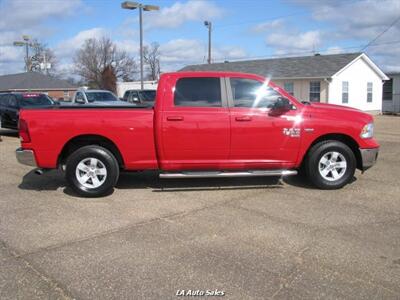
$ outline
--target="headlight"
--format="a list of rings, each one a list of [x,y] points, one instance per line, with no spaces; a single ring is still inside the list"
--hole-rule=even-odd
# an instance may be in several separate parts
[[[363,138],[371,138],[373,137],[374,125],[373,123],[368,123],[370,124],[365,125],[362,130],[360,134],[360,137]]]

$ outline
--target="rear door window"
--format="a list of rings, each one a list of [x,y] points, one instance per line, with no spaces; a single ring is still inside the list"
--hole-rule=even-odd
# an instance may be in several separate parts
[[[222,107],[221,89],[220,78],[214,77],[189,77],[178,79],[175,87],[174,96],[174,102],[175,106],[188,107]]]

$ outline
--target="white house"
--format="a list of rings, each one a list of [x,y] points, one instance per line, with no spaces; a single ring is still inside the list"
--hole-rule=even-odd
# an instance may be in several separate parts
[[[280,86],[300,100],[322,102],[354,107],[366,111],[373,113],[380,113],[382,110],[382,91],[383,81],[389,79],[376,64],[364,53],[347,53],[345,54],[320,55],[259,60],[255,60],[219,63],[197,65],[193,65],[185,67],[180,71],[204,71],[208,70],[221,71],[232,71],[258,74],[270,78]]]

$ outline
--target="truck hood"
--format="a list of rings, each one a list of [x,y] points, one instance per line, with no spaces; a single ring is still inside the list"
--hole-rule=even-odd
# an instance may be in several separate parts
[[[373,122],[373,117],[369,114],[362,111],[358,109],[346,106],[330,104],[322,103],[314,103],[306,106],[308,111],[311,112],[321,114],[342,120],[357,121],[364,123],[368,123]]]
[[[310,102],[311,106],[312,107],[326,109],[333,109],[338,110],[336,109],[342,110],[362,112],[361,110],[354,108],[346,106],[331,104],[315,102]]]

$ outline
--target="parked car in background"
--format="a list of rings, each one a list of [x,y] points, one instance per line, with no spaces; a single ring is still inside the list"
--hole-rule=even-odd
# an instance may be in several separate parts
[[[156,90],[127,90],[124,94],[122,100],[128,102],[138,104],[138,103],[143,104],[145,104],[153,106],[155,101],[156,95]]]
[[[19,112],[21,108],[28,107],[28,106],[39,107],[53,106],[55,103],[50,97],[45,94],[41,93],[4,93],[0,95],[0,128],[18,129]]]
[[[116,95],[111,92],[107,90],[96,90],[84,89],[81,89],[77,90],[72,99],[72,103],[81,104],[85,104],[106,105],[119,105],[124,104]]]

